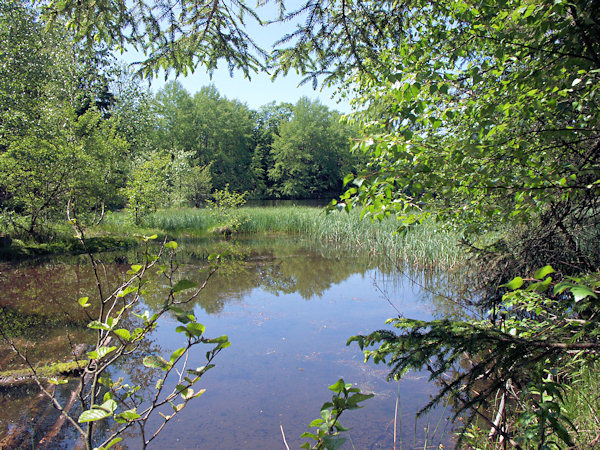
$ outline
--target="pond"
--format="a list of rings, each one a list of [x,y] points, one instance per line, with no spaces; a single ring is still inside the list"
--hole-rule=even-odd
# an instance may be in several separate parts
[[[341,378],[374,395],[362,409],[346,412],[340,422],[351,429],[347,434],[347,448],[393,448],[395,425],[398,449],[452,444],[451,430],[447,420],[453,409],[435,409],[415,422],[415,414],[438,390],[423,373],[410,373],[401,382],[386,381],[388,367],[365,362],[358,345],[345,346],[349,336],[385,328],[385,319],[399,315],[426,320],[460,312],[460,307],[430,293],[429,289],[444,289],[448,276],[408,270],[400,271],[388,261],[318,245],[296,237],[268,236],[239,239],[235,242],[210,239],[180,241],[180,256],[186,278],[202,280],[207,255],[216,251],[232,254],[191,307],[209,337],[227,334],[232,345],[217,356],[216,366],[199,381],[206,392],[187,406],[152,443],[152,448],[285,448],[282,430],[290,448],[297,448],[306,440],[299,437],[318,416],[322,404],[332,398],[327,387]],[[83,256],[4,266],[0,270],[2,325],[19,345],[29,346],[28,355],[37,361],[69,357],[72,342],[84,342],[86,318],[77,306],[77,299],[95,292],[90,266]],[[71,447],[77,444],[74,436],[33,384],[2,388],[0,403],[0,445],[44,448]],[[153,333],[148,349],[166,356],[183,344],[181,334],[175,333],[176,319],[167,316]],[[137,250],[123,254],[102,254],[106,279],[116,281],[141,256]],[[131,361],[119,369],[125,377],[150,385],[151,370]],[[5,342],[0,343],[0,355],[3,370],[18,363]],[[160,289],[144,299],[150,311],[165,299]],[[190,367],[203,365],[204,354],[201,348],[190,356]],[[123,444],[132,449],[140,446],[135,434],[126,436]],[[68,402],[70,384],[57,389],[56,396]]]

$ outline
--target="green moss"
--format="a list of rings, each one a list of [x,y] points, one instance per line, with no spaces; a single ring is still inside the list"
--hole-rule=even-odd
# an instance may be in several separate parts
[[[38,377],[45,378],[59,376],[64,376],[75,375],[85,368],[89,361],[84,359],[74,361],[54,363],[35,368]],[[0,371],[0,382],[11,382],[11,380],[19,381],[25,378],[33,377],[32,369],[26,368],[18,369]]]

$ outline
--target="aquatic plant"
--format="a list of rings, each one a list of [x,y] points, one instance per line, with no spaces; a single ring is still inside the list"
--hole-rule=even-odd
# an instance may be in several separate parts
[[[371,253],[382,256],[400,266],[409,265],[422,268],[453,268],[465,262],[467,253],[460,247],[461,233],[449,226],[428,220],[404,233],[397,233],[398,223],[393,216],[380,221],[361,220],[359,210],[354,210],[349,213],[338,211],[327,213],[321,208],[301,206],[286,206],[284,207],[243,207],[234,209],[239,220],[236,229],[236,233],[282,233],[298,235],[321,242],[327,242],[346,249],[363,249]],[[201,235],[213,230],[221,230],[227,227],[227,219],[221,218],[207,209],[182,208],[161,210],[146,217],[142,223],[144,232],[173,233],[180,235]],[[128,227],[125,217],[118,212],[106,217],[102,230],[114,231]]]

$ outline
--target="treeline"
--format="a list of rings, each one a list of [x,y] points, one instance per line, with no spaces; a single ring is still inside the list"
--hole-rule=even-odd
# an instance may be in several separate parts
[[[100,221],[107,209],[129,208],[136,220],[160,206],[201,205],[216,190],[247,191],[250,198],[314,198],[339,194],[344,175],[356,167],[358,160],[350,151],[354,129],[340,122],[340,115],[316,101],[302,98],[295,105],[271,103],[254,112],[240,101],[227,99],[211,85],[191,96],[178,82],[170,82],[154,95],[121,66],[103,45],[78,44],[65,26],[46,27],[35,8],[23,1],[0,0],[0,178],[0,233],[44,239],[50,236],[50,225],[65,218],[66,205],[89,221]]]
[[[194,172],[206,171],[213,189],[223,189],[227,186],[234,191],[247,191],[255,198],[312,198],[334,195],[340,191],[342,177],[359,162],[350,152],[352,138],[356,131],[340,122],[340,114],[315,101],[303,97],[294,105],[287,103],[270,103],[254,112],[238,100],[230,100],[220,94],[214,86],[204,87],[192,97],[178,82],[170,82],[154,96],[147,121],[155,124],[145,147],[169,157],[175,166]],[[191,186],[184,181],[178,184],[188,193],[180,192],[175,201],[191,201],[197,205],[206,193],[206,186]],[[191,179],[198,179],[197,173]]]

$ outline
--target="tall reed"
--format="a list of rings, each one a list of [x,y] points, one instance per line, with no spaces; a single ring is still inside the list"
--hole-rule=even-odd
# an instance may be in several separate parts
[[[307,207],[282,207],[278,208],[243,208],[247,219],[239,231],[252,233],[263,232],[276,232],[300,234],[316,240],[329,242],[349,248],[357,248],[381,255],[400,264],[406,263],[414,266],[451,268],[464,261],[464,253],[459,248],[458,243],[460,239],[459,233],[451,231],[432,221],[426,222],[404,234],[397,233],[399,222],[392,217],[381,221],[372,222],[360,217],[360,211],[354,209],[351,213],[339,212],[332,212],[328,214],[322,209]]]
[[[373,222],[360,218],[360,211],[354,210],[350,213],[334,211],[328,214],[321,208],[302,206],[287,206],[283,207],[242,207],[238,211],[241,222],[238,233],[277,233],[301,235],[316,241],[331,243],[348,250],[359,249],[384,257],[401,265],[405,264],[423,268],[435,267],[448,269],[461,264],[464,260],[464,252],[460,250],[458,244],[460,237],[458,232],[451,231],[432,221],[426,222],[404,234],[395,233],[399,224],[393,217],[380,221]],[[145,218],[142,225],[147,230],[158,230],[176,235],[201,235],[219,227],[218,218],[207,209],[182,208],[161,210]],[[111,214],[103,228],[115,230],[125,226],[126,216],[119,213]]]

